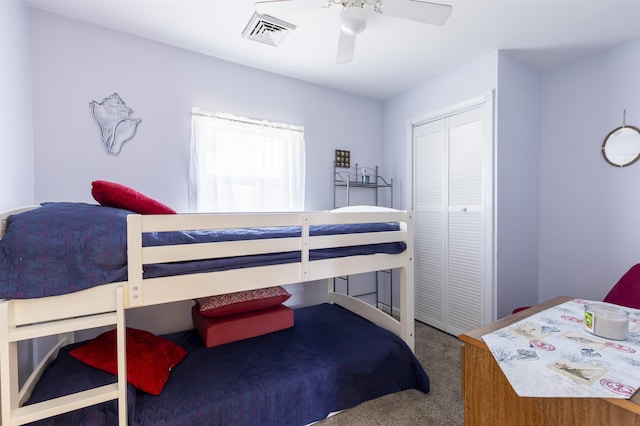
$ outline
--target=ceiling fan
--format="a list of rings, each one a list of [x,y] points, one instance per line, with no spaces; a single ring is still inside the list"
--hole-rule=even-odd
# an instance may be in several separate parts
[[[367,9],[377,14],[411,20],[434,25],[442,25],[447,21],[452,10],[452,6],[418,0],[256,0],[256,12],[272,15],[282,11],[303,10],[319,8],[328,8],[334,5],[342,6],[340,17],[340,34],[336,59],[336,63],[340,64],[352,62],[354,55],[356,36],[365,30],[367,22]]]

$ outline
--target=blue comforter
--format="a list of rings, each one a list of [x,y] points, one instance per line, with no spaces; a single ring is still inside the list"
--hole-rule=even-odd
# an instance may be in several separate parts
[[[207,349],[195,330],[166,336],[188,351],[186,358],[173,370],[160,396],[152,396],[129,387],[128,398],[130,425],[279,425],[304,425],[324,418],[331,412],[352,407],[364,401],[407,389],[417,389],[425,393],[429,391],[429,379],[423,368],[408,347],[399,337],[336,305],[323,304],[295,310],[295,327],[262,336]],[[89,385],[97,386],[113,382],[114,376],[87,366],[67,353],[74,345],[62,349],[58,358],[43,375],[27,404],[85,389]],[[40,422],[39,425],[117,425],[117,406],[113,401]]]
[[[7,234],[0,242],[0,298],[9,299],[34,298],[52,296],[78,291],[98,285],[127,280],[126,217],[131,211],[82,203],[44,203],[40,208],[9,217]],[[143,246],[155,246],[167,244],[180,244],[300,236],[300,227],[275,227],[160,233],[147,233],[143,235]],[[145,266],[144,273],[145,278],[197,272],[204,272],[300,261],[300,252],[291,252],[226,258]],[[400,253],[407,247],[403,242],[316,250],[310,251],[310,261],[333,257],[383,253]],[[321,235],[392,230],[398,229],[398,225],[391,223],[334,225],[315,226],[310,229],[310,235]]]

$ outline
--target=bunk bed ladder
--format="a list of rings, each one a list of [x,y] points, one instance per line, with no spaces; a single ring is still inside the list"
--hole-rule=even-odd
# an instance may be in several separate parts
[[[126,333],[124,307],[124,292],[122,286],[118,286],[116,290],[117,310],[116,308],[117,346],[118,370],[117,380],[118,390],[117,400],[118,398],[118,410],[119,426],[127,426],[127,387],[126,342]]]
[[[117,304],[116,311],[84,317],[60,320],[42,324],[33,324],[16,327],[14,319],[14,302],[10,300],[0,301],[0,371],[0,424],[10,426],[28,423],[89,406],[112,400],[118,400],[119,424],[123,426],[127,425],[127,407],[126,354],[124,303],[122,286],[118,286],[116,290]],[[118,368],[118,382],[26,406],[21,406],[29,397],[41,374],[57,354],[60,347],[68,342],[63,338],[51,350],[26,381],[22,388],[19,388],[18,367],[18,342],[43,336],[60,335],[74,331],[112,325],[117,326]]]

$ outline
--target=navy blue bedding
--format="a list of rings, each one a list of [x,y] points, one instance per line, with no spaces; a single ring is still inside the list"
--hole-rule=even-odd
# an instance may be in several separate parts
[[[127,280],[126,217],[131,211],[82,203],[57,202],[43,204],[40,208],[9,217],[7,232],[4,238],[0,240],[0,298],[9,299],[34,298],[52,296],[79,291],[94,286]],[[153,265],[146,265],[143,272],[146,278],[197,272],[206,272],[300,261],[300,252],[289,252]],[[163,233],[144,233],[143,246],[256,239],[261,238],[292,237],[300,235],[300,227],[275,227],[222,230],[190,231]],[[407,246],[402,242],[393,243],[314,250],[310,251],[310,261],[334,257],[384,253],[401,253]],[[327,225],[310,227],[310,235],[322,235],[393,230],[399,229],[397,223],[379,223],[375,224]]]
[[[293,328],[246,340],[206,349],[195,330],[173,334],[166,336],[188,351],[186,358],[173,369],[161,395],[153,396],[128,387],[129,422],[133,425],[304,425],[324,418],[331,412],[352,407],[364,401],[407,389],[417,389],[425,393],[429,391],[429,379],[423,368],[405,343],[397,336],[337,305],[323,304],[295,310],[295,324]],[[90,382],[96,386],[113,382],[115,377],[87,366],[69,355],[68,351],[77,345],[71,345],[62,349],[58,358],[43,375],[27,404],[85,389]],[[116,402],[112,401],[38,422],[37,425],[117,425]]]

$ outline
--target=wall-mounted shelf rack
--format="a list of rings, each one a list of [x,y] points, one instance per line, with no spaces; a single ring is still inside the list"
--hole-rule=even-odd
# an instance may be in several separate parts
[[[389,189],[389,202],[387,207],[393,207],[393,179],[387,180],[379,175],[379,169],[377,165],[372,167],[356,164],[351,167],[340,167],[334,160],[334,208],[352,205],[351,202],[351,193],[352,189],[373,190],[375,194],[375,199],[374,204],[379,206],[379,189]],[[375,291],[353,295],[350,292],[350,283],[349,276],[334,278],[334,292],[336,287],[336,278],[345,282],[346,294],[358,297],[362,297],[371,295],[375,295],[377,307],[391,315],[393,314],[393,275],[391,270],[386,271],[379,271],[375,273]],[[388,275],[389,289],[389,303],[381,301],[379,297],[380,276]],[[346,199],[342,204],[338,202],[338,188],[343,188],[346,193]]]
[[[339,207],[337,189],[341,187],[346,188],[346,200],[344,205],[349,206],[350,202],[351,188],[366,188],[375,190],[375,205],[379,205],[379,198],[378,189],[383,188],[389,188],[390,194],[390,202],[388,207],[393,207],[393,179],[387,180],[378,174],[378,166],[366,167],[368,166],[361,166],[356,163],[354,167],[345,168],[337,167],[334,162],[334,208]]]

